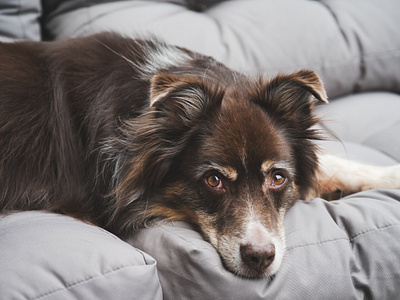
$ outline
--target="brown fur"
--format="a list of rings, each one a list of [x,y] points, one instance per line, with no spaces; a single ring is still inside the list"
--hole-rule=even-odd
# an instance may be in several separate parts
[[[182,220],[197,224],[207,240],[215,246],[228,269],[243,276],[256,277],[273,274],[279,266],[284,250],[282,231],[284,214],[298,198],[306,195],[314,189],[318,160],[313,140],[320,138],[313,127],[318,121],[312,113],[316,100],[327,101],[321,81],[314,72],[305,70],[289,75],[281,75],[269,80],[262,78],[253,79],[233,71],[208,57],[153,41],[127,39],[114,34],[101,34],[90,37],[57,42],[0,44],[0,207],[2,212],[37,209],[55,211],[76,216],[99,225],[125,238],[134,230],[159,219]],[[259,248],[269,255],[256,263]],[[284,177],[285,183],[281,186],[274,185],[275,179]],[[222,186],[214,187],[207,184],[210,177]]]

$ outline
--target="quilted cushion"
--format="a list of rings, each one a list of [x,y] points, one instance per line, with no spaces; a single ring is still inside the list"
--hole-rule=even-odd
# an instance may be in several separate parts
[[[253,73],[261,72],[271,75],[281,72],[292,72],[302,68],[314,69],[321,75],[326,85],[330,98],[355,92],[379,89],[400,92],[400,42],[398,31],[400,27],[400,0],[322,0],[318,1],[300,0],[275,1],[263,0],[239,0],[221,1],[201,12],[191,10],[190,3],[196,1],[186,1],[148,0],[114,1],[100,0],[84,1],[80,0],[62,1],[44,0],[51,8],[46,10],[45,31],[49,38],[64,38],[86,35],[105,30],[112,30],[132,36],[151,34],[171,43],[211,56],[236,69]],[[217,1],[202,1],[208,4]]]
[[[155,260],[148,255],[132,247],[106,231],[66,216],[39,212],[21,212],[0,217],[0,299],[4,300],[65,299],[162,299],[162,294],[157,272]]]
[[[0,3],[0,41],[32,40],[41,40],[41,31],[39,19],[42,11],[40,0],[2,0]]]
[[[386,92],[368,92],[339,98],[327,105],[323,105],[319,108],[319,112],[325,121],[323,125],[326,129],[332,132],[342,141],[345,147],[349,141],[350,142],[371,148],[377,150],[382,154],[392,159],[392,164],[400,163],[400,95]],[[346,153],[358,154],[352,159],[358,159],[363,158],[365,161],[384,165],[388,164],[380,161],[374,161],[375,155],[371,153],[365,155],[364,151],[355,151],[344,149]],[[346,154],[341,156],[347,156]]]
[[[240,278],[225,270],[218,255],[213,247],[202,239],[201,235],[188,224],[180,222],[172,223],[139,231],[129,242],[157,258],[160,278],[163,287],[164,299],[189,299],[193,300],[214,299],[273,299],[277,300],[298,299],[398,299],[400,282],[400,191],[369,191],[353,195],[338,201],[329,202],[319,199],[308,202],[299,201],[287,214],[285,221],[286,231],[286,252],[281,268],[275,277],[256,280]]]

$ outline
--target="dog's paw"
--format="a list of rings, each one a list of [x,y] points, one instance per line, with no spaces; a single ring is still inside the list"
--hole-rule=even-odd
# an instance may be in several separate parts
[[[375,170],[377,172],[370,174],[374,177],[370,179],[366,185],[362,186],[362,190],[375,189],[400,189],[400,165],[395,165],[388,167],[381,167]]]

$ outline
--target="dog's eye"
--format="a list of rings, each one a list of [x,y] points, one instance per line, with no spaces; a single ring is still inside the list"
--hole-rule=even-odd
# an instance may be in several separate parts
[[[206,178],[206,180],[207,184],[211,187],[217,189],[223,188],[222,187],[222,180],[216,175],[212,175]]]
[[[278,189],[282,187],[286,184],[286,178],[283,174],[279,172],[275,172],[272,176],[271,181],[271,188],[276,189]]]

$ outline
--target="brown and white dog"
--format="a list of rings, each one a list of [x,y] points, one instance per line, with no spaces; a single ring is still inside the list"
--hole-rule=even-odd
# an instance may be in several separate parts
[[[313,126],[319,121],[312,113],[316,101],[328,101],[323,86],[315,72],[305,70],[289,75],[281,75],[272,79],[250,78],[229,69],[211,58],[155,41],[133,40],[109,33],[83,38],[48,43],[28,42],[0,44],[0,206],[2,212],[25,210],[49,210],[72,215],[101,226],[125,238],[134,230],[161,219],[189,221],[197,225],[205,237],[217,250],[228,270],[242,276],[259,277],[274,274],[280,266],[285,248],[283,221],[285,213],[298,198],[307,198],[339,189],[348,192],[377,187],[399,187],[399,167],[387,168],[368,167],[326,157],[319,158],[314,141],[320,138]],[[357,166],[346,173],[337,171],[343,163]]]

